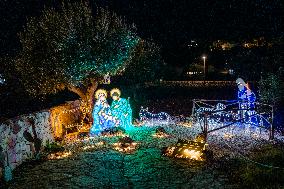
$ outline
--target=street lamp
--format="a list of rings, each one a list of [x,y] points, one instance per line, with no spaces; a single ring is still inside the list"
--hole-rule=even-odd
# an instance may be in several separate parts
[[[204,62],[204,80],[206,76],[206,56],[201,57],[203,58]]]

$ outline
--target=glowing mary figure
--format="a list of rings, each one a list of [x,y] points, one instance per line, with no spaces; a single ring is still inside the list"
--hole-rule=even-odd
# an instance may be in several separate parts
[[[132,110],[128,100],[124,99],[125,98],[120,98],[121,93],[120,90],[115,88],[116,89],[112,89],[110,94],[113,99],[113,101],[111,105],[111,109],[113,116],[115,116],[120,122],[120,126],[126,129],[132,126]]]
[[[100,89],[96,91],[95,96],[97,100],[94,106],[93,113],[92,111],[93,120],[93,124],[91,129],[90,130],[90,134],[91,136],[99,134],[102,130],[118,126],[119,122],[119,120],[114,117],[111,112],[110,107],[106,99],[107,95],[107,93],[105,90],[101,89]]]

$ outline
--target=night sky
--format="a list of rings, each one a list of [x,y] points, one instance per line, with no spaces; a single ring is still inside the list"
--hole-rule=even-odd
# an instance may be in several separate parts
[[[139,35],[143,38],[148,39],[152,39],[162,47],[164,58],[166,62],[173,62],[178,59],[182,59],[183,54],[191,53],[187,46],[191,40],[197,41],[200,47],[206,49],[211,42],[216,40],[222,39],[239,42],[257,37],[263,36],[268,39],[283,36],[284,1],[280,0],[214,0],[124,0],[90,0],[93,7],[100,6],[107,7],[125,18],[130,23],[135,23]],[[39,15],[44,6],[50,6],[57,7],[60,1],[54,0],[1,0],[0,7],[1,28],[0,35],[1,44],[0,49],[0,54],[15,54],[20,47],[18,42],[17,33],[21,31],[26,21],[26,17]]]

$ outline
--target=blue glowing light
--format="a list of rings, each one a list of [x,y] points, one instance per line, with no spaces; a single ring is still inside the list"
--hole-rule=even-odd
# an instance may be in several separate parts
[[[148,111],[148,108],[145,108],[141,107],[139,114],[140,121],[149,121],[153,122],[153,121],[161,123],[161,124],[164,123],[168,124],[170,122],[171,118],[171,117],[168,113],[164,112],[159,112],[161,113],[154,114]]]
[[[109,105],[106,100],[104,100],[98,99],[97,102],[96,102],[92,113],[93,117],[93,124],[90,130],[90,135],[96,135],[100,134],[100,132],[106,129],[112,128],[118,126],[119,124],[119,120],[115,117],[113,116]]]
[[[245,122],[256,125],[258,125],[258,123],[257,116],[253,116],[251,115],[257,114],[254,109],[255,109],[255,105],[256,97],[255,93],[250,89],[249,90],[248,84],[247,84],[240,78],[239,77],[236,81],[236,82],[238,86],[238,94],[239,106],[240,112],[239,110],[239,115],[241,118],[245,118]]]

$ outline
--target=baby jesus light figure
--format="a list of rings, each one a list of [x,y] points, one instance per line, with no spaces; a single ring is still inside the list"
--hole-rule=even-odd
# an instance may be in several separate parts
[[[90,130],[90,135],[92,136],[100,134],[103,130],[118,126],[119,122],[119,120],[112,116],[112,111],[111,113],[110,107],[106,99],[107,95],[107,93],[105,90],[101,89],[99,89],[95,94],[95,96],[97,100],[94,107],[92,115],[93,115],[93,124],[91,129]]]

